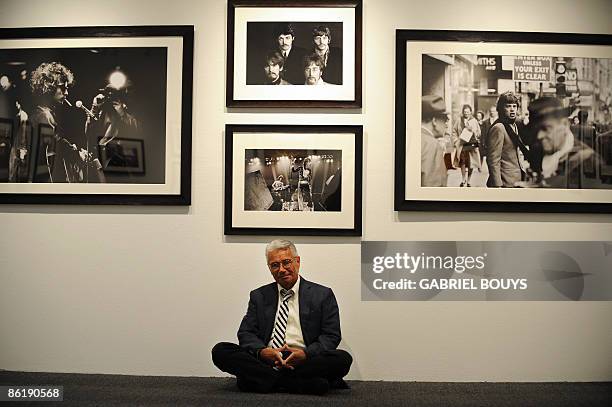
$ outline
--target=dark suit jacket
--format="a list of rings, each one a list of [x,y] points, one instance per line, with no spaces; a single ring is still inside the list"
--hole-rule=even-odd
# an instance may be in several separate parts
[[[306,55],[306,50],[303,48],[295,46],[292,46],[291,50],[289,54],[284,63],[282,74],[282,78],[294,85],[303,85],[305,82],[305,77],[303,64],[304,62],[304,58]],[[282,54],[282,50],[278,50],[281,54]]]
[[[324,70],[322,76],[324,81],[328,83],[333,84],[342,85],[342,62],[343,64],[342,55],[342,49],[335,47],[330,47],[328,56],[327,65]]]
[[[340,323],[338,306],[333,291],[329,288],[306,280],[300,276],[299,297],[299,316],[307,357],[315,356],[326,350],[335,350],[341,339]],[[266,347],[271,337],[276,314],[279,294],[276,281],[251,291],[247,312],[240,325],[238,332],[239,345],[255,355],[262,349]]]

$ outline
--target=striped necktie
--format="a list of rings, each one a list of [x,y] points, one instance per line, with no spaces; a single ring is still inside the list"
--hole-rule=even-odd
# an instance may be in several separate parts
[[[280,292],[282,299],[277,315],[272,336],[272,344],[274,348],[279,348],[283,346],[285,342],[285,337],[287,325],[288,317],[288,302],[295,292],[292,290],[281,289]]]

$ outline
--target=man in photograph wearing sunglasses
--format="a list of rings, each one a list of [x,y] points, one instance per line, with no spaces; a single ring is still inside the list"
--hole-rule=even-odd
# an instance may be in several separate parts
[[[324,394],[331,388],[349,388],[342,379],[349,371],[353,358],[345,351],[336,349],[341,339],[338,304],[331,289],[306,280],[299,275],[300,259],[294,244],[287,240],[274,240],[266,246],[267,265],[275,281],[251,292],[247,311],[238,330],[239,345],[226,342],[219,343],[212,349],[212,360],[218,368],[237,377],[237,384],[241,391],[268,392],[283,390],[294,393],[313,394]]]

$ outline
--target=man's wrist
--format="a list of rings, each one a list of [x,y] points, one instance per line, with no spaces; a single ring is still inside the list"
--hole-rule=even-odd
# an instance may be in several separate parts
[[[261,352],[264,348],[265,350],[265,347],[263,347],[256,350],[256,358],[259,360],[261,360],[260,357]]]

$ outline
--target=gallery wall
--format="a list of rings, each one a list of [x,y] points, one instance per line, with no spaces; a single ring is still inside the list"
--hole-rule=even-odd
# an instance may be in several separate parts
[[[191,207],[0,206],[0,369],[31,371],[201,376],[223,375],[211,363],[210,350],[217,341],[236,340],[236,329],[245,310],[249,290],[270,281],[263,250],[270,237],[223,236],[223,133],[225,124],[352,124],[364,126],[364,240],[611,240],[612,216],[591,214],[399,213],[393,211],[394,89],[395,28],[572,32],[612,34],[610,1],[528,0],[505,2],[474,0],[468,2],[388,0],[364,1],[363,45],[364,101],[362,110],[225,109],[226,1],[103,1],[81,2],[58,0],[51,2],[4,0],[0,5],[0,27],[191,24],[195,25],[192,199]],[[612,381],[612,303],[603,302],[360,302],[360,238],[296,237],[304,276],[333,288],[340,304],[343,338],[341,346],[355,356],[350,379],[426,381]]]

